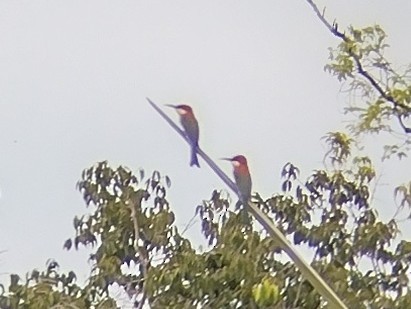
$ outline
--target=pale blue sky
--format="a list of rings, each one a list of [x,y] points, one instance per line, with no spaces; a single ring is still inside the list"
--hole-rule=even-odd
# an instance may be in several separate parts
[[[183,227],[193,215],[195,207],[214,190],[225,187],[202,162],[201,170],[188,167],[189,151],[187,146],[150,107],[145,100],[147,96],[159,104],[185,102],[192,106],[200,123],[200,145],[210,156],[216,158],[242,153],[248,157],[255,190],[266,197],[280,189],[280,169],[288,161],[295,163],[307,175],[314,169],[321,168],[324,148],[320,138],[327,132],[344,128],[342,111],[347,96],[339,94],[340,84],[322,70],[328,58],[328,48],[339,43],[322,25],[304,0],[282,1],[136,1],[27,1],[1,0],[0,5],[0,139],[1,150],[0,171],[0,250],[7,250],[0,257],[0,273],[23,273],[37,267],[41,269],[48,258],[56,258],[64,269],[80,270],[80,276],[86,277],[86,250],[68,253],[62,250],[63,241],[73,235],[72,218],[88,211],[75,187],[82,170],[100,160],[107,160],[114,166],[122,164],[136,170],[141,167],[148,173],[155,168],[172,179],[169,198],[176,213],[178,226]],[[393,6],[391,1],[352,1],[318,1],[319,6],[327,5],[327,16],[330,20],[337,19],[341,28],[349,24],[361,27],[378,23],[387,31],[391,48],[387,55],[397,65],[410,63],[411,45],[406,34],[410,26],[411,2],[402,1],[400,5]],[[384,166],[381,184],[390,195],[395,185],[409,180],[410,160]],[[188,233],[192,240],[199,239],[199,231],[193,227]],[[231,175],[231,166],[223,161],[220,165]],[[394,212],[383,208],[382,201],[380,212],[388,214]],[[379,156],[378,147],[373,147],[375,157]],[[7,280],[8,275],[1,275],[0,282]],[[173,111],[168,112],[177,120]]]

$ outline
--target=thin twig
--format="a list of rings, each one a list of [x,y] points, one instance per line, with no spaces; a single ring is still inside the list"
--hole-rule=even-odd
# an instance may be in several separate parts
[[[183,234],[192,226],[197,222],[195,220],[196,216],[195,214],[189,221],[184,228],[181,233],[181,235],[185,235]]]
[[[293,304],[294,308],[298,308],[297,306],[300,296],[300,295],[302,288],[303,280],[300,280],[300,281],[297,291],[295,298],[295,300]]]
[[[397,111],[396,116],[398,118],[400,126],[401,126],[405,133],[411,133],[411,128],[406,126],[403,122],[403,115],[397,110],[400,108],[406,111],[408,116],[411,111],[411,107],[395,100],[392,96],[386,93],[379,84],[376,79],[369,74],[364,68],[359,56],[350,49],[347,54],[353,58],[356,65],[358,73],[366,79],[371,85],[380,95],[384,99],[392,104]],[[311,0],[306,0],[308,4],[312,7],[314,11],[320,20],[327,28],[333,35],[341,39],[345,42],[348,43],[352,42],[352,40],[342,32],[338,31],[338,26],[335,22],[331,24],[326,20],[324,15],[325,9],[322,15],[318,8],[316,4]]]
[[[133,223],[135,237],[134,242],[134,249],[139,253],[141,266],[141,274],[143,278],[143,294],[142,298],[139,302],[139,304],[137,308],[140,309],[144,306],[147,295],[146,288],[145,288],[148,269],[149,263],[147,253],[143,248],[138,245],[139,240],[141,239],[140,236],[139,227],[137,218],[136,207],[136,202],[130,199],[129,206],[131,211],[131,215]]]
[[[52,309],[62,309],[66,308],[65,309],[69,308],[76,309],[80,309],[79,307],[73,304],[69,304],[65,303],[64,305],[60,304],[57,304],[49,308]]]

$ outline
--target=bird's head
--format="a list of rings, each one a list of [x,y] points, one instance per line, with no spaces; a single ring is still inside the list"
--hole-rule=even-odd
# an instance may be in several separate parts
[[[235,169],[236,168],[243,167],[247,167],[247,159],[242,155],[238,155],[231,158],[223,158],[223,160],[231,161]]]
[[[168,106],[174,108],[177,112],[178,114],[182,116],[187,115],[193,114],[192,108],[190,106],[186,105],[171,105],[167,104],[166,106]]]

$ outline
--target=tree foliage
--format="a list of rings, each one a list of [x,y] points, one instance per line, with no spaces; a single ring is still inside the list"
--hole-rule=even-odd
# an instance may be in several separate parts
[[[302,276],[292,263],[282,256],[280,249],[273,239],[255,226],[244,223],[237,211],[233,211],[227,198],[217,191],[213,191],[212,198],[197,208],[197,215],[200,219],[203,235],[211,244],[206,252],[198,252],[173,224],[174,215],[166,198],[167,179],[155,171],[146,181],[122,166],[112,169],[107,162],[101,162],[84,171],[78,186],[86,203],[92,210],[89,215],[74,219],[75,236],[64,243],[67,249],[90,246],[94,248],[92,256],[93,268],[88,283],[82,289],[76,285],[74,273],[58,274],[56,262],[52,262],[45,273],[33,272],[26,284],[19,284],[19,278],[13,276],[8,296],[2,298],[2,307],[50,308],[58,306],[80,308],[109,308],[115,303],[107,288],[115,283],[125,290],[138,307],[144,300],[154,308],[231,307],[317,308],[325,305],[320,296]],[[375,172],[369,158],[351,156],[350,139],[339,133],[330,133],[326,139],[331,147],[327,157],[334,168],[315,171],[304,183],[299,178],[297,168],[290,163],[285,166],[283,172],[283,191],[265,200],[257,195],[255,199],[261,209],[271,217],[285,235],[289,235],[294,243],[312,252],[312,264],[348,306],[359,308],[408,308],[411,304],[408,271],[410,261],[411,242],[397,239],[399,231],[394,220],[385,223],[380,220],[371,205],[370,187],[375,179]]]
[[[349,93],[351,99],[345,111],[354,117],[349,129],[355,136],[370,134],[388,133],[397,137],[401,141],[385,146],[383,160],[395,155],[400,159],[406,156],[410,148],[411,141],[409,137],[411,126],[409,119],[411,115],[411,64],[403,68],[393,65],[385,56],[385,52],[389,45],[387,41],[387,35],[380,25],[369,26],[364,28],[348,27],[347,31],[340,31],[336,22],[330,23],[312,0],[306,0],[311,6],[321,21],[333,35],[342,40],[336,48],[330,48],[330,63],[325,66],[325,70],[338,78],[343,84],[344,90]]]

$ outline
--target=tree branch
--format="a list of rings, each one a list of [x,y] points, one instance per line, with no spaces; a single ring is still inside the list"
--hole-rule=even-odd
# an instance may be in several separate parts
[[[279,243],[284,252],[288,255],[298,268],[302,274],[312,285],[328,302],[330,308],[339,309],[347,309],[347,308],[337,295],[315,270],[312,266],[305,262],[303,258],[292,246],[287,239],[275,225],[270,218],[259,209],[255,203],[249,202],[249,211],[271,236],[275,241]],[[214,172],[222,179],[224,183],[240,197],[237,187],[233,181],[215,164],[213,160],[208,157],[205,152],[198,148],[198,155],[202,157]],[[189,145],[190,142],[184,133],[157,105],[148,98],[147,97],[148,102],[186,141]]]
[[[396,115],[399,121],[400,126],[401,126],[405,133],[411,133],[411,128],[404,125],[403,120],[404,115],[397,110],[400,108],[406,111],[406,116],[411,113],[411,107],[395,100],[391,95],[386,93],[379,84],[377,80],[373,77],[365,70],[361,61],[360,57],[351,50],[348,50],[348,54],[352,57],[356,65],[358,73],[369,82],[372,86],[384,100],[391,103],[396,111],[397,111]],[[307,2],[312,8],[320,20],[332,34],[347,43],[352,42],[352,40],[342,32],[338,31],[338,24],[334,21],[332,25],[327,21],[324,15],[325,13],[325,8],[321,14],[316,4],[311,0],[306,0]]]

